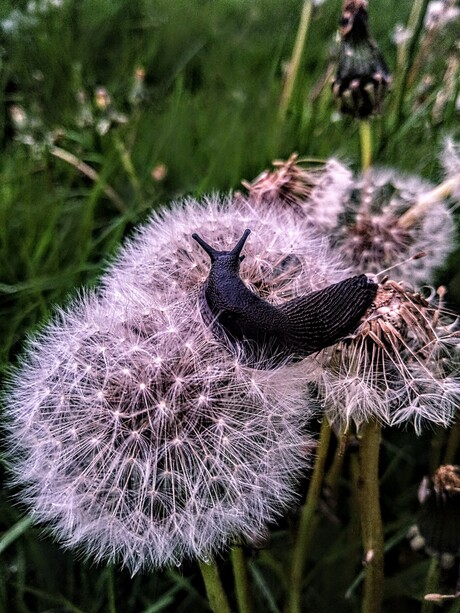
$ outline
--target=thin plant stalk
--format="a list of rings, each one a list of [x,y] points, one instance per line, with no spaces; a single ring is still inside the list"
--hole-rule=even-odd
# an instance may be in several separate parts
[[[123,213],[127,211],[127,207],[121,198],[113,188],[105,182],[97,172],[90,166],[73,154],[57,146],[50,147],[50,153],[54,156],[64,161],[72,166],[95,183],[101,185],[102,189],[106,195],[112,202],[119,212]]]
[[[359,470],[358,493],[361,521],[361,529],[364,552],[365,575],[364,580],[364,592],[362,602],[362,613],[380,613],[383,599],[384,564],[384,538],[379,495],[379,454],[381,438],[381,425],[374,421],[364,425],[358,454]]]
[[[301,602],[302,580],[306,556],[314,533],[319,520],[318,509],[324,474],[331,433],[331,428],[328,421],[324,416],[321,429],[318,451],[308,492],[305,504],[302,506],[299,524],[292,558],[289,588],[289,604],[288,609],[289,613],[301,613]]]
[[[421,195],[413,206],[398,219],[398,225],[402,228],[409,228],[421,218],[432,205],[448,197],[457,189],[460,184],[460,173],[458,173],[443,182],[428,192]]]
[[[217,566],[214,561],[207,563],[199,560],[199,565],[205,586],[210,608],[216,613],[231,613],[231,609],[225,592],[221,582]]]
[[[460,419],[458,419],[453,425],[449,433],[446,446],[445,454],[443,460],[443,464],[446,465],[457,463],[456,460],[458,457],[458,450],[460,446]]]
[[[252,609],[251,594],[250,589],[248,568],[246,556],[244,550],[241,546],[234,546],[231,551],[231,557],[235,586],[235,590],[239,613],[251,613]]]
[[[338,482],[343,469],[343,465],[350,435],[348,429],[340,433],[336,450],[330,467],[324,479],[324,485],[326,490],[327,488],[328,496],[335,503],[337,496]]]
[[[108,609],[108,613],[117,613],[116,600],[115,591],[114,572],[113,567],[110,566],[107,570],[107,593]]]
[[[444,449],[446,443],[447,433],[445,427],[438,426],[435,431],[431,441],[431,446],[429,462],[429,474],[433,474],[440,465],[446,463],[442,461],[442,457]]]
[[[435,592],[437,588],[439,582],[439,578],[440,572],[438,560],[434,556],[431,560],[429,568],[426,579],[424,591],[425,594],[430,594]],[[434,607],[438,608],[439,602],[435,604],[432,600],[428,600],[424,599],[422,605],[421,609],[421,613],[433,613]]]
[[[360,140],[361,148],[361,162],[362,170],[364,173],[370,168],[372,161],[372,133],[370,121],[368,119],[364,120],[360,120],[359,123]]]
[[[21,519],[7,530],[2,535],[0,539],[0,556],[7,547],[13,543],[25,533],[31,526],[33,522],[31,516],[26,516]]]
[[[409,40],[405,40],[401,45],[399,45],[397,61],[397,76],[396,80],[397,86],[396,90],[399,89],[399,85],[404,68],[407,62],[407,55],[409,43]],[[423,0],[414,0],[409,17],[406,28],[411,34],[412,37],[418,21],[422,8]]]
[[[303,48],[304,48],[310,23],[313,6],[312,0],[304,0],[301,16],[293,51],[289,64],[286,78],[280,100],[279,113],[279,118],[281,123],[284,121],[292,96],[297,75],[299,71]]]

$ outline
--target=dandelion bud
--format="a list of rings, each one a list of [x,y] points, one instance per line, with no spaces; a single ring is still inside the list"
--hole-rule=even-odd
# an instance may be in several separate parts
[[[444,465],[439,467],[430,478],[425,477],[419,487],[419,497],[420,507],[415,525],[411,527],[408,535],[413,549],[420,549],[424,548],[427,553],[438,558],[442,567],[449,568],[453,565],[455,559],[460,553],[460,467],[453,465]]]
[[[383,100],[386,95],[391,82],[391,77],[383,57],[375,42],[370,35],[368,27],[367,0],[345,0],[340,25],[340,43],[338,65],[335,79],[332,86],[333,94],[337,101],[342,112],[363,119],[375,113],[380,113]]]

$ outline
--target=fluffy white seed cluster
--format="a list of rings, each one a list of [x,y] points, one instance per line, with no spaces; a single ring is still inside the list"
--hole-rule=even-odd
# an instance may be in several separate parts
[[[314,170],[303,167],[301,159],[294,155],[285,162],[274,162],[275,170],[263,172],[253,183],[244,183],[249,192],[249,198],[257,204],[263,203],[267,206],[279,206],[284,203],[304,226],[312,228],[327,238],[331,246],[344,263],[357,273],[377,273],[389,267],[394,267],[391,274],[394,279],[406,281],[416,286],[430,282],[436,269],[441,266],[454,245],[454,225],[452,215],[445,200],[435,201],[409,223],[402,223],[404,215],[428,192],[433,189],[433,185],[417,176],[403,174],[393,169],[370,169],[363,175],[355,178],[347,166],[332,158],[322,167]],[[447,140],[443,155],[443,163],[448,177],[460,172],[458,149],[451,140]],[[426,254],[421,259],[412,257],[420,253]]]
[[[209,271],[209,258],[190,236],[197,231],[218,250],[233,247],[247,226],[252,229],[240,275],[251,288],[269,301],[280,302],[307,291],[321,288],[344,277],[325,247],[325,241],[308,234],[281,206],[268,211],[242,199],[221,199],[214,197],[200,204],[192,199],[172,206],[171,210],[153,216],[121,252],[104,277],[102,292],[78,299],[30,342],[21,365],[11,376],[8,395],[8,441],[16,484],[23,486],[20,495],[38,519],[50,523],[58,540],[94,559],[119,562],[133,573],[195,557],[205,559],[234,540],[258,538],[265,533],[266,525],[295,502],[295,480],[308,464],[310,442],[304,427],[311,413],[306,386],[312,367],[308,359],[297,364],[268,369],[263,362],[250,368],[216,338],[201,318],[199,294]]]
[[[404,280],[416,286],[432,281],[434,271],[442,265],[446,257],[453,250],[454,238],[452,216],[445,201],[434,202],[420,217],[409,224],[400,223],[404,214],[417,203],[420,197],[431,190],[435,186],[415,175],[404,175],[392,169],[372,169],[356,180],[354,188],[350,191],[341,224],[336,227],[331,234],[331,242],[342,254],[346,262],[356,270],[375,274],[389,267],[394,267],[390,275],[397,280]],[[424,257],[412,259],[418,253],[424,253]]]
[[[322,352],[322,367],[319,379],[319,387],[325,400],[326,409],[329,420],[347,428],[352,420],[358,428],[362,423],[375,419],[387,425],[403,425],[412,424],[418,434],[427,423],[448,427],[453,422],[460,405],[460,338],[457,322],[443,313],[440,301],[443,296],[432,296],[430,302],[417,293],[411,292],[401,283],[386,281],[380,285],[374,303],[353,336]]]

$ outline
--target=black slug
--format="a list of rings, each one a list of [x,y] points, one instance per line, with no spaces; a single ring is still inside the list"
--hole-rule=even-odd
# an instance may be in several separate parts
[[[333,344],[354,330],[364,313],[371,306],[378,286],[364,275],[355,276],[317,291],[298,297],[279,305],[269,303],[259,297],[244,284],[239,275],[240,263],[244,257],[240,255],[251,230],[247,229],[231,251],[217,251],[195,233],[193,237],[211,258],[211,268],[204,287],[205,308],[209,309],[212,319],[218,322],[230,340],[244,343],[251,359],[300,359]]]

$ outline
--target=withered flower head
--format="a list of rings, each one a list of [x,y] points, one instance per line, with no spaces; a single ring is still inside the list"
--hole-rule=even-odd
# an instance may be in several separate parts
[[[334,158],[330,158],[324,165],[317,164],[313,165],[311,160],[300,158],[294,152],[287,161],[277,160],[273,162],[274,169],[264,171],[251,182],[243,181],[243,185],[247,190],[250,203],[256,207],[282,207],[294,214],[298,222],[305,223],[307,227],[322,231],[329,231],[336,227],[339,221],[339,217],[344,211],[344,203],[353,184],[352,172],[343,164]]]
[[[380,113],[383,100],[386,95],[391,82],[391,77],[385,61],[377,45],[370,35],[368,24],[367,0],[345,0],[340,25],[340,42],[337,73],[332,86],[334,96],[337,100],[341,111],[359,118],[365,118],[375,113]]]
[[[429,554],[440,558],[442,565],[447,566],[452,563],[453,557],[460,554],[460,467],[455,465],[444,465],[439,467],[431,477],[425,477],[420,485],[419,492],[420,509],[417,516],[416,527],[411,531],[412,547],[417,548],[424,547]]]
[[[415,429],[418,433],[425,422],[449,426],[457,411],[460,397],[459,358],[459,343],[456,321],[448,321],[442,309],[443,287],[429,300],[394,281],[384,280],[379,286],[373,305],[368,311],[354,335],[325,352],[320,387],[324,395],[329,420],[347,424],[353,420],[358,428],[361,423],[374,419],[390,425],[413,423]]]

